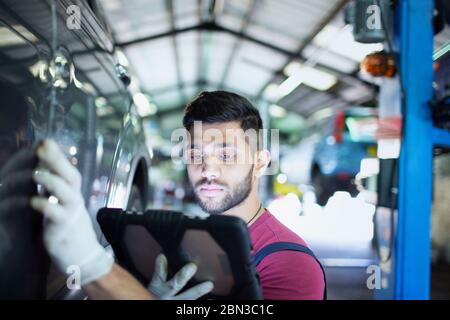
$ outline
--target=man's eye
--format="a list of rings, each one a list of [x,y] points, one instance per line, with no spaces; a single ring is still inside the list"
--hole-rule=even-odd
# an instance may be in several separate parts
[[[203,156],[202,152],[198,151],[196,151],[190,150],[187,155],[190,160],[195,162],[202,161]]]
[[[200,153],[194,153],[192,154],[191,155],[191,159],[200,160],[202,159],[202,154]]]
[[[233,153],[231,153],[225,152],[221,154],[221,159],[224,161],[230,161],[234,160],[235,156]]]

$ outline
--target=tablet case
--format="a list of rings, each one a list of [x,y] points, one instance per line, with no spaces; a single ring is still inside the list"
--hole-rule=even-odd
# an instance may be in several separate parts
[[[146,287],[152,277],[156,256],[162,252],[166,255],[170,266],[169,274],[173,275],[188,262],[195,261],[199,269],[193,279],[188,283],[187,288],[204,281],[209,280],[214,281],[214,290],[204,298],[209,299],[262,299],[262,293],[251,253],[252,249],[247,227],[244,221],[238,217],[218,215],[212,215],[205,218],[189,217],[180,212],[167,210],[148,210],[144,212],[126,211],[110,208],[104,208],[99,211],[97,219],[107,240],[111,244],[119,264],[136,277]]]

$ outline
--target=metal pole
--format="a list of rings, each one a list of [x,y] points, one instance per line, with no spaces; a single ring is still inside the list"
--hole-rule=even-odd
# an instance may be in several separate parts
[[[433,70],[432,66],[433,40],[432,16],[434,5],[432,0],[403,0],[398,2],[396,16],[395,39],[400,50],[399,57],[401,74],[404,90],[403,108],[404,116],[403,139],[400,158],[399,175],[399,211],[396,244],[395,287],[395,299],[429,299],[430,291],[430,252],[431,248],[430,233],[430,228],[432,192],[432,123],[430,110],[428,103],[432,97],[432,90]]]

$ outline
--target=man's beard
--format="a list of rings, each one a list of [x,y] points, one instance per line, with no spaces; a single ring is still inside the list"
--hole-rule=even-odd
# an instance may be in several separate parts
[[[248,173],[244,179],[238,183],[234,184],[234,188],[231,189],[225,196],[221,203],[212,207],[204,203],[200,198],[197,193],[196,188],[194,188],[194,196],[202,210],[210,214],[220,214],[240,204],[247,198],[251,191],[252,187],[252,182],[253,164]],[[197,183],[196,186],[205,184],[209,183],[205,180],[207,179],[203,179]]]

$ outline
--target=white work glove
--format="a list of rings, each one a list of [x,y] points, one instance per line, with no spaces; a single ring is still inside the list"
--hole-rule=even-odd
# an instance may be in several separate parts
[[[164,300],[195,300],[208,293],[214,288],[212,281],[206,281],[195,286],[177,295],[177,294],[195,274],[197,270],[197,266],[193,263],[188,263],[176,273],[172,279],[167,280],[168,266],[167,258],[163,254],[159,254],[155,261],[155,270],[151,281],[147,288],[157,299]]]
[[[80,284],[84,285],[106,274],[111,270],[114,260],[99,243],[96,237],[90,217],[84,205],[84,200],[80,191],[81,185],[81,174],[71,165],[57,145],[52,140],[45,140],[37,149],[37,154],[39,161],[39,169],[35,171],[33,178],[35,182],[42,185],[52,196],[48,197],[32,197],[31,206],[36,210],[44,214],[44,243],[54,263],[64,272],[74,272],[67,269],[75,265],[80,269]]]

